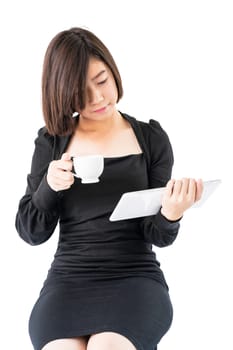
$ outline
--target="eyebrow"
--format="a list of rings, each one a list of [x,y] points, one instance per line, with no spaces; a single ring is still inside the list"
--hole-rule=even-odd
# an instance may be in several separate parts
[[[96,79],[101,75],[107,71],[105,70],[103,70],[99,72],[96,76],[91,79],[92,81]]]

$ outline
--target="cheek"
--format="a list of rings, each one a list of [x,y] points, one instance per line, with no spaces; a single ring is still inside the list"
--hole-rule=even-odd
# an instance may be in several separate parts
[[[118,98],[118,93],[117,88],[115,82],[113,82],[107,86],[106,89],[106,96],[108,96],[108,98],[112,101],[116,102]]]

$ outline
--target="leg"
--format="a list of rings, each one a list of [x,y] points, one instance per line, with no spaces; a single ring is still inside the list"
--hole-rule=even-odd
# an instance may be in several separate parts
[[[87,339],[86,341],[85,337],[80,337],[78,338],[60,339],[55,340],[48,343],[41,349],[43,350],[86,350],[87,348]]]
[[[136,350],[135,346],[125,337],[117,333],[111,332],[104,332],[102,333],[95,334],[90,337],[87,347],[87,350],[110,350],[108,349],[115,350]]]

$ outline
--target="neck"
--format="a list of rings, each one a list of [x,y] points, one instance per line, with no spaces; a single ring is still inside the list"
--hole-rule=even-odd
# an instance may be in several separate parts
[[[117,126],[122,119],[121,114],[117,111],[115,111],[112,116],[105,119],[99,120],[95,120],[87,118],[86,117],[81,115],[79,116],[78,127],[79,131],[81,131],[87,133],[100,133],[102,134],[107,133]]]

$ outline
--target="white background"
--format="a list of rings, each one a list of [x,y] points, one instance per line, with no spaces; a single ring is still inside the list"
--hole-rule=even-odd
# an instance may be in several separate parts
[[[54,254],[57,242],[57,231],[48,243],[35,247],[29,246],[19,238],[14,226],[15,216],[19,200],[24,193],[37,130],[43,125],[40,88],[42,63],[47,44],[57,32],[75,26],[85,26],[99,36],[112,52],[122,76],[125,94],[118,108],[142,120],[157,119],[170,136],[175,155],[174,177],[191,176],[207,179],[222,178],[222,185],[202,208],[189,210],[183,219],[179,237],[171,247],[155,249],[169,285],[174,308],[174,321],[170,330],[160,343],[159,350],[232,349],[232,274],[233,261],[232,256],[232,152],[233,148],[231,120],[233,109],[232,103],[233,83],[233,20],[232,1],[199,0],[141,1],[63,1],[9,1],[1,1],[0,16],[1,53],[0,76],[1,100],[1,263],[0,312],[1,332],[0,345],[1,349],[32,349],[27,330],[27,325],[29,314],[38,294]]]

